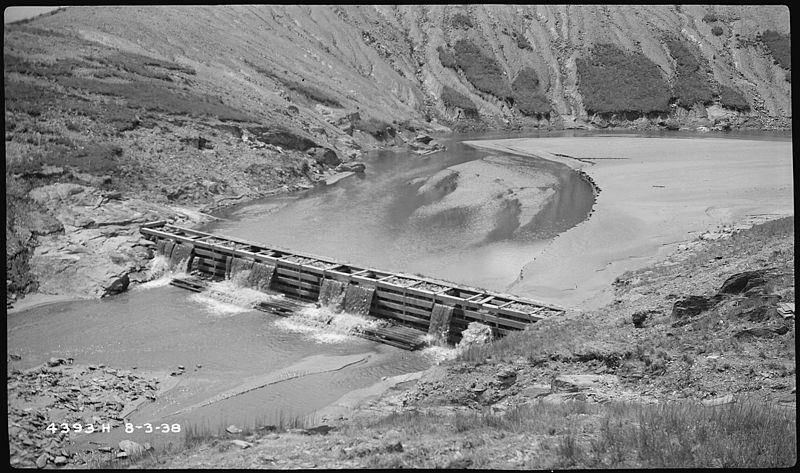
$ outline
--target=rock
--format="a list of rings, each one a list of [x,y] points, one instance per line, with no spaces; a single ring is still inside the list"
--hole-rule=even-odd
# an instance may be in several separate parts
[[[648,311],[639,311],[632,314],[632,320],[634,327],[638,328],[642,328],[648,316]]]
[[[715,406],[727,404],[734,402],[734,398],[732,394],[727,395],[722,397],[711,399],[702,400],[702,404],[705,406]]]
[[[766,272],[765,270],[758,270],[754,271],[747,271],[730,276],[722,285],[718,292],[722,294],[739,294],[747,291],[755,287],[761,286],[766,283],[764,276]]]
[[[60,456],[56,456],[54,460],[54,464],[59,465],[59,466],[67,464],[67,458],[64,456],[58,455]]]
[[[520,392],[520,395],[532,399],[536,399],[536,398],[549,395],[551,392],[551,386],[546,384],[534,384],[528,387],[527,387]]]
[[[714,307],[722,298],[717,296],[712,297],[700,296],[689,296],[675,302],[673,306],[672,315],[675,318],[681,319],[687,317],[697,315]]]
[[[121,440],[118,445],[120,450],[126,453],[132,457],[140,455],[146,451],[142,445],[130,440]]]
[[[492,341],[494,337],[492,332],[491,327],[477,322],[471,322],[468,326],[462,333],[462,338],[458,345],[459,348],[465,348],[474,345],[481,345],[486,344]]]
[[[433,138],[426,134],[420,134],[415,137],[415,141],[418,142],[425,144],[429,144],[433,139]]]
[[[42,453],[35,461],[36,466],[41,469],[44,468],[47,464],[49,460],[49,454],[45,453]]]
[[[129,456],[130,455],[126,452],[120,452],[116,454],[116,458],[120,459],[124,458],[128,458]]]
[[[342,163],[342,161],[338,156],[335,151],[329,148],[319,148],[315,147],[308,150],[308,154],[316,161],[316,163],[322,166],[335,167]]]
[[[57,358],[53,357],[48,360],[47,365],[50,367],[54,367],[66,363],[66,360],[62,358]]]
[[[617,384],[618,378],[614,375],[594,375],[585,374],[581,375],[562,375],[555,378],[552,384],[552,390],[555,392],[559,391],[564,392],[575,392],[610,384]]]
[[[772,329],[763,327],[758,327],[742,330],[733,335],[736,338],[770,338],[776,335],[782,335],[788,332],[789,330],[788,326],[783,326],[776,329]]]
[[[348,163],[343,163],[337,166],[335,169],[336,172],[350,172],[363,173],[365,170],[365,164],[360,162],[352,162]]]
[[[227,432],[233,434],[238,434],[242,432],[242,429],[239,428],[234,425],[231,425],[226,428],[226,430]]]
[[[231,443],[232,444],[240,447],[244,449],[254,446],[250,443],[242,440],[236,439],[230,441]]]

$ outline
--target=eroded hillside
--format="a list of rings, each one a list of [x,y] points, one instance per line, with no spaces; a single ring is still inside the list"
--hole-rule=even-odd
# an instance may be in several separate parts
[[[132,196],[161,205],[209,209],[278,192],[313,186],[340,173],[365,169],[357,160],[370,148],[408,145],[423,153],[436,150],[436,143],[417,134],[476,129],[585,128],[619,126],[646,129],[791,129],[790,27],[788,9],[782,6],[624,6],[418,5],[336,6],[262,5],[254,6],[146,7],[70,7],[4,27],[4,68],[7,211],[7,264],[11,292],[32,290],[37,285],[27,266],[35,246],[49,236],[116,225],[125,228],[166,213],[129,200]],[[125,255],[104,280],[114,282],[142,265],[143,250],[114,248]],[[48,260],[41,267],[62,274],[61,265]],[[66,251],[73,242],[54,242],[56,253]],[[98,208],[116,217],[97,220]]]

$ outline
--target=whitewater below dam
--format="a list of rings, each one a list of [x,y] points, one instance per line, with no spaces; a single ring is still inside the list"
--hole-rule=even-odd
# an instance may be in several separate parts
[[[23,370],[54,357],[73,358],[77,365],[102,365],[164,375],[176,385],[129,416],[132,423],[183,423],[221,431],[226,425],[251,426],[311,415],[351,391],[368,387],[384,378],[424,370],[440,358],[441,350],[411,352],[348,335],[355,327],[368,322],[361,317],[311,305],[289,319],[251,309],[252,304],[269,296],[231,281],[213,283],[211,291],[198,294],[170,286],[164,260],[156,260],[157,279],[122,294],[100,300],[56,303],[11,314],[7,317],[7,351],[22,356],[14,365]],[[516,287],[531,292],[511,292],[537,299],[536,287],[520,281],[521,272],[558,236],[588,219],[595,199],[590,184],[563,163],[504,153],[481,151],[460,143],[461,139],[514,138],[506,135],[465,136],[446,141],[447,151],[422,157],[412,153],[378,152],[366,159],[367,172],[341,181],[335,185],[257,201],[227,209],[200,230],[389,271],[414,273],[504,292]],[[112,432],[110,438],[157,442],[157,436]],[[565,132],[555,135],[581,141],[581,132]],[[166,376],[180,365],[187,369],[179,376]],[[613,156],[615,149],[604,149],[602,155]],[[176,440],[161,434],[163,442]]]

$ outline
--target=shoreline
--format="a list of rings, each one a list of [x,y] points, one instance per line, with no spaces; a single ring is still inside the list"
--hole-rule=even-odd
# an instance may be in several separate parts
[[[611,282],[627,270],[637,269],[662,259],[677,246],[693,239],[713,227],[736,226],[757,215],[766,220],[793,214],[791,143],[782,141],[728,140],[721,138],[707,138],[696,140],[661,138],[657,141],[636,137],[601,137],[549,138],[465,141],[469,146],[558,162],[587,177],[597,190],[602,184],[603,194],[597,195],[590,217],[552,240],[544,251],[525,265],[526,278],[513,287],[516,292],[560,305],[587,310],[599,308],[612,301]]]

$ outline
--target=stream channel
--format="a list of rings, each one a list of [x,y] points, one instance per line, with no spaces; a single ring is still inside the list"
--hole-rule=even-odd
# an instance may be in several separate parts
[[[168,275],[122,294],[100,300],[53,303],[7,316],[7,352],[22,355],[15,367],[25,369],[43,363],[52,357],[73,358],[76,365],[104,364],[110,367],[165,376],[182,364],[186,372],[171,379],[178,385],[129,415],[131,423],[177,423],[218,433],[231,423],[241,427],[273,424],[310,415],[351,391],[370,386],[385,377],[420,371],[435,363],[434,350],[407,351],[348,335],[347,329],[363,321],[341,313],[333,326],[317,324],[326,309],[310,307],[306,312],[286,319],[247,308],[253,292],[224,281],[217,286],[217,298],[172,287]],[[536,137],[528,135],[455,136],[442,140],[448,150],[426,156],[405,152],[380,151],[366,157],[367,171],[331,185],[255,201],[218,212],[218,219],[198,229],[385,270],[404,271],[501,291],[514,282],[522,266],[553,237],[587,218],[594,197],[589,185],[565,166],[533,158],[502,156],[492,164],[477,162],[490,154],[459,143],[462,139]],[[154,444],[181,444],[184,435],[135,432],[130,435],[115,427],[110,434],[87,434],[83,440],[113,444],[123,439]],[[498,179],[484,174],[508,165],[522,178],[508,177],[513,187],[528,180],[533,184],[494,194]],[[248,383],[264,386],[205,406],[206,400]],[[576,132],[566,131],[545,136],[578,136]],[[541,199],[532,203],[505,194]],[[460,177],[456,180],[446,168],[455,166]]]

